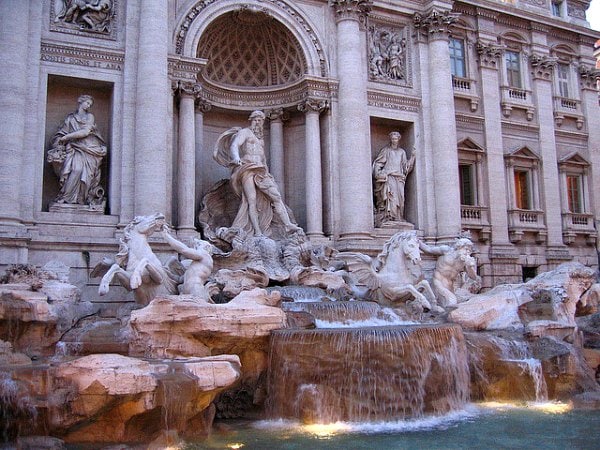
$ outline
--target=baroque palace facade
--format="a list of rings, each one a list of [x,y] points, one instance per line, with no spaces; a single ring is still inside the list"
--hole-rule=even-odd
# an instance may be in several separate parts
[[[71,268],[71,280],[93,290],[89,269],[104,256],[113,254],[124,226],[137,215],[163,212],[182,238],[196,235],[202,197],[230,172],[212,159],[216,138],[231,126],[246,126],[249,113],[260,108],[267,116],[265,135],[269,168],[295,218],[314,242],[374,254],[396,230],[415,228],[427,243],[449,242],[467,229],[477,246],[477,258],[485,286],[518,281],[572,259],[597,267],[597,220],[600,209],[600,114],[593,46],[600,34],[590,30],[584,16],[590,0],[467,0],[461,1],[291,0],[4,0],[0,2],[0,47],[3,75],[0,79],[0,126],[2,161],[0,168],[0,264],[29,263],[39,265],[57,259]],[[55,174],[49,152],[66,117],[82,117],[91,110],[98,139],[96,201],[56,201],[63,196],[60,168]],[[384,227],[375,216],[372,164],[393,130],[401,132],[401,146],[416,159],[406,180],[404,220]],[[83,93],[93,98],[81,110]]]

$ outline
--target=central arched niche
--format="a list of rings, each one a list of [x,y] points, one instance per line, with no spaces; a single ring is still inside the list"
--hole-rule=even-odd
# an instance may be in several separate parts
[[[307,63],[299,44],[291,32],[281,23],[266,12],[242,8],[236,11],[227,12],[216,19],[207,27],[200,39],[197,50],[197,57],[208,60],[203,74],[204,80],[223,86],[233,87],[244,90],[255,88],[282,87],[299,81],[307,71]]]

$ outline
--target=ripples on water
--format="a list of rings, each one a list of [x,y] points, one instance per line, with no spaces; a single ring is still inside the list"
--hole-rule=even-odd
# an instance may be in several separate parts
[[[417,420],[365,423],[338,423],[326,425],[305,425],[288,421],[231,422],[226,426],[230,431],[215,432],[207,442],[186,445],[185,449],[279,449],[342,449],[346,450],[361,449],[495,449],[499,448],[524,449],[600,449],[600,411],[572,411],[567,405],[558,403],[532,403],[525,405],[495,403],[471,404],[464,410],[438,417],[430,417]]]

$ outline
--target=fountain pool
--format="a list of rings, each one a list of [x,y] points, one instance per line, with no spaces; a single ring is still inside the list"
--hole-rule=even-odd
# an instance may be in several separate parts
[[[480,449],[484,448],[543,449],[600,449],[600,411],[570,410],[566,404],[549,403],[513,405],[515,404],[470,404],[463,410],[439,417],[430,417],[426,419],[368,423],[340,423],[328,425],[302,425],[296,422],[286,421],[236,422],[230,426],[225,424],[219,427],[208,440],[198,444],[189,443],[183,447],[187,450],[206,449],[233,449],[256,450],[275,449],[279,450],[294,449],[428,449]]]

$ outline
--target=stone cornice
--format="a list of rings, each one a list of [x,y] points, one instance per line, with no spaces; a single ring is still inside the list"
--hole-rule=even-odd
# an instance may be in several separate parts
[[[481,67],[493,69],[498,69],[498,61],[502,54],[504,47],[491,42],[477,41],[476,46],[477,52],[479,56],[478,60]]]
[[[40,59],[41,61],[57,63],[94,68],[99,68],[112,70],[122,72],[124,63],[124,52],[99,49],[88,47],[81,47],[70,45],[59,44],[46,41],[42,41]]]
[[[421,108],[421,100],[417,98],[396,95],[387,93],[372,91],[368,91],[368,105],[370,106],[388,109],[415,112],[419,112]]]
[[[447,40],[449,36],[450,30],[453,24],[458,20],[459,14],[452,12],[433,9],[424,14],[416,13],[413,17],[413,23],[414,27],[421,36],[429,39],[430,40],[443,39]]]
[[[174,80],[194,82],[197,82],[200,74],[206,65],[207,61],[208,60],[196,58],[187,58],[177,55],[169,55],[168,60],[168,73],[170,78]]]
[[[328,0],[329,6],[334,8],[336,20],[336,22],[343,20],[355,20],[363,23],[366,16],[371,11],[372,5],[372,0]]]
[[[455,118],[457,125],[457,129],[468,129],[482,131],[484,130],[484,124],[485,120],[483,117],[477,116],[461,113],[456,113]]]
[[[202,79],[202,95],[205,100],[216,106],[228,109],[241,109],[245,110],[262,109],[281,107],[295,107],[309,98],[328,100],[337,97],[337,81],[326,79],[304,78],[293,85],[281,87],[271,87],[264,89],[241,90],[237,87],[220,86]]]

